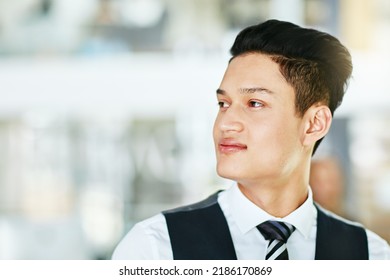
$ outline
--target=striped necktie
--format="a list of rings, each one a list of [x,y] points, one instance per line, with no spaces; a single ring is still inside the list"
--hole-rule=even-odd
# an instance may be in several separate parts
[[[257,227],[257,228],[267,241],[269,240],[268,248],[267,249],[266,260],[289,260],[286,244],[287,240],[295,229],[294,226],[287,223],[276,221],[270,221],[272,220],[261,223]]]

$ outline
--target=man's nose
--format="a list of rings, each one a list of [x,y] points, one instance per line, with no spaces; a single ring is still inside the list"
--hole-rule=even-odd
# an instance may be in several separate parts
[[[221,131],[226,132],[241,132],[244,128],[242,118],[239,113],[237,108],[230,107],[224,112],[220,113],[219,120],[219,127]]]

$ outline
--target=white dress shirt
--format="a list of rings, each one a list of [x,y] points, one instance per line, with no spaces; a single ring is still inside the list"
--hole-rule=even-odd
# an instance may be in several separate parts
[[[256,228],[257,225],[267,220],[272,219],[287,222],[295,226],[296,230],[291,235],[286,245],[288,250],[290,259],[295,260],[313,260],[315,256],[316,235],[317,227],[317,210],[313,203],[312,192],[309,186],[309,194],[307,200],[297,209],[286,217],[281,218],[273,217],[246,198],[236,184],[228,189],[219,193],[218,201],[228,223],[235,249],[237,258],[242,260],[247,259],[252,260],[265,258],[268,243]],[[122,260],[126,259],[139,260],[172,260],[173,258],[169,235],[164,215],[160,213],[135,225],[120,242],[114,251],[112,259]],[[366,229],[368,239],[369,255],[369,259],[390,259],[390,246],[386,241],[371,231]],[[336,218],[343,219],[333,214]]]

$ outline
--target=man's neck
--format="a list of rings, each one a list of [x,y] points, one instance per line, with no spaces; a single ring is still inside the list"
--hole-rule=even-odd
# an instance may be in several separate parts
[[[286,216],[295,210],[304,203],[308,196],[308,184],[302,183],[298,184],[276,185],[250,185],[246,184],[238,183],[238,186],[241,192],[251,201],[256,205],[271,215],[275,217],[281,218]]]

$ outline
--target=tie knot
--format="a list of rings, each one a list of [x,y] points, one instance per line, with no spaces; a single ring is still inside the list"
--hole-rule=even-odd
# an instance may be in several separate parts
[[[292,233],[295,229],[296,228],[292,225],[284,222],[274,221],[269,220],[258,225],[257,228],[267,241],[268,240],[276,240],[274,239],[284,242],[285,244]]]

